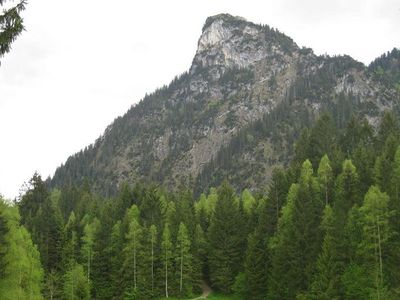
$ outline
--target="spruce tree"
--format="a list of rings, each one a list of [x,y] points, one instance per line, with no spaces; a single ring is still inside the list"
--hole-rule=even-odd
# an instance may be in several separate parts
[[[209,229],[209,256],[208,258],[211,281],[215,289],[225,293],[230,293],[236,276],[241,269],[244,257],[243,248],[243,237],[241,233],[242,222],[238,206],[235,201],[235,195],[233,190],[225,181],[218,190],[218,200],[216,204],[215,211],[211,219],[211,223]]]
[[[32,242],[31,236],[25,228],[20,225],[20,217],[17,208],[7,205],[0,196],[0,218],[2,227],[2,242],[0,246],[0,251],[2,254],[2,276],[0,276],[0,299],[8,300],[21,299],[26,299],[39,300],[43,299],[41,294],[43,277],[43,270],[40,261],[39,253],[36,247]]]
[[[372,186],[367,193],[363,204],[360,209],[361,215],[361,222],[363,233],[363,240],[359,247],[363,265],[365,270],[368,270],[368,274],[371,282],[375,288],[371,293],[371,298],[382,299],[386,299],[387,297],[385,277],[385,271],[384,264],[386,264],[385,260],[387,243],[392,232],[389,223],[389,218],[390,214],[388,207],[389,198],[386,193],[382,193],[378,187]]]
[[[345,160],[343,163],[342,171],[336,179],[335,192],[335,201],[333,206],[333,210],[335,215],[335,233],[334,233],[337,243],[337,251],[340,274],[344,271],[345,266],[349,263],[349,258],[352,256],[349,237],[346,236],[345,231],[346,224],[348,223],[348,218],[350,210],[355,206],[360,206],[362,202],[362,197],[360,193],[359,177],[355,167],[350,160]]]
[[[83,232],[82,240],[81,255],[85,262],[86,268],[87,280],[89,284],[90,282],[91,270],[92,265],[93,253],[93,247],[95,240],[95,236],[99,227],[100,227],[100,223],[98,219],[94,218],[92,222],[85,224]]]
[[[139,256],[142,246],[142,238],[143,230],[139,222],[139,216],[140,212],[136,205],[134,205],[127,211],[128,227],[128,231],[126,237],[126,244],[124,248],[124,263],[125,289],[128,290],[133,290],[137,293],[139,289],[138,283],[139,271],[138,264]]]
[[[197,293],[201,291],[202,282],[206,278],[208,278],[207,257],[207,251],[208,249],[206,237],[203,230],[201,225],[197,223],[195,230],[192,240],[193,265],[193,292]]]
[[[1,27],[0,36],[0,59],[3,55],[11,50],[11,45],[22,32],[24,29],[23,20],[21,16],[22,11],[24,10],[27,3],[28,2],[24,0],[20,0],[15,3],[10,7],[2,9],[2,13],[0,15],[0,29]],[[8,0],[0,0],[0,6],[2,6]]]
[[[193,264],[192,255],[190,251],[191,249],[191,242],[189,238],[189,234],[185,224],[182,222],[180,222],[175,252],[175,261],[176,269],[178,274],[179,282],[179,297],[190,296],[192,293],[193,288],[192,286]]]
[[[335,216],[332,209],[329,204],[324,208],[323,218],[321,223],[321,227],[324,234],[324,237],[321,251],[317,260],[316,271],[311,287],[311,291],[308,295],[307,299],[318,299],[322,300],[339,299],[340,277],[340,273],[338,267],[336,248],[335,229]]]
[[[171,234],[169,229],[169,225],[167,222],[164,226],[164,228],[162,236],[161,251],[162,251],[161,258],[162,269],[164,282],[165,296],[167,299],[169,296],[169,287],[172,276],[173,259],[172,255],[173,245],[171,239]]]
[[[400,272],[398,272],[398,267],[400,264],[400,147],[398,147],[394,158],[389,196],[390,196],[388,206],[390,212],[389,221],[389,225],[393,233],[389,236],[388,245],[386,252],[387,262],[386,267],[388,284],[393,288],[400,289]]]
[[[95,242],[93,246],[93,254],[91,275],[92,279],[92,297],[96,299],[111,299],[113,294],[112,283],[112,278],[110,270],[112,270],[111,258],[111,233],[113,225],[112,212],[111,204],[106,202],[102,208],[102,212],[100,216],[100,226],[95,236]]]
[[[321,198],[325,200],[325,205],[327,205],[331,203],[333,199],[333,171],[330,165],[330,161],[327,155],[324,155],[321,160],[319,165],[317,175],[318,173],[318,182],[319,182],[322,195],[321,196],[323,197]]]
[[[123,240],[124,240],[121,227],[121,221],[117,221],[112,227],[110,245],[111,267],[111,274],[112,288],[114,297],[118,299],[122,295],[123,291],[121,288],[124,279],[121,273],[123,270],[124,257],[123,252]]]
[[[72,263],[67,271],[64,276],[64,299],[69,300],[90,300],[90,293],[89,284],[86,277],[83,266],[76,263]]]
[[[284,227],[278,229],[277,241],[273,248],[274,253],[272,271],[272,284],[269,293],[271,299],[294,299],[298,294],[306,292],[311,282],[315,267],[315,262],[317,258],[321,243],[321,233],[319,226],[321,219],[323,207],[323,202],[320,198],[320,192],[319,185],[313,174],[313,170],[310,161],[306,160],[303,164],[299,184],[292,187],[289,194],[287,206],[283,212],[282,219],[279,224]]]
[[[150,230],[149,228],[150,246],[150,263],[151,283],[151,295],[153,298],[155,294],[156,266],[155,266],[157,259],[157,239],[158,235],[157,228],[155,225],[151,225]]]

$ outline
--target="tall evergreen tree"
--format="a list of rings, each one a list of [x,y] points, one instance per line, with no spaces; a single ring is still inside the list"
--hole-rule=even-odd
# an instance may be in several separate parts
[[[154,296],[155,290],[155,285],[156,273],[155,275],[156,268],[155,263],[156,265],[157,257],[156,252],[157,246],[157,238],[158,234],[156,225],[151,225],[150,230],[149,228],[150,240],[150,258],[151,278],[151,296]]]
[[[98,219],[94,218],[92,222],[85,224],[83,232],[82,242],[81,255],[84,260],[86,264],[86,267],[87,281],[90,282],[91,271],[93,255],[93,247],[95,240],[95,236],[100,226],[100,223]]]
[[[400,288],[400,273],[397,268],[400,264],[400,147],[398,147],[394,158],[389,195],[390,196],[388,206],[390,212],[389,221],[389,225],[392,231],[392,233],[389,237],[388,245],[386,251],[387,262],[386,267],[388,284],[393,288],[398,289]]]
[[[377,186],[372,186],[366,195],[363,205],[360,209],[363,234],[363,240],[359,247],[359,252],[362,256],[362,259],[364,270],[368,270],[371,282],[375,288],[373,292],[371,290],[371,298],[382,299],[388,298],[387,292],[385,291],[386,285],[384,273],[386,271],[384,268],[384,256],[389,238],[392,233],[389,224],[389,218],[390,214],[388,208],[389,198],[386,193],[382,193]]]
[[[336,179],[335,192],[335,201],[333,206],[333,210],[335,215],[335,235],[337,242],[337,248],[338,260],[341,272],[345,271],[343,266],[347,265],[351,256],[349,244],[351,242],[345,233],[345,228],[348,220],[348,216],[350,211],[354,205],[360,206],[362,202],[362,197],[360,194],[359,178],[355,167],[350,160],[345,160],[343,163],[342,171]]]
[[[321,160],[318,169],[318,180],[322,194],[322,197],[325,201],[325,205],[327,205],[331,203],[333,196],[333,171],[330,165],[330,161],[327,155],[324,155]]]
[[[195,230],[192,241],[192,245],[193,265],[193,292],[200,292],[203,280],[205,280],[209,276],[207,261],[207,240],[201,225],[197,223]]]
[[[112,279],[110,270],[112,269],[111,260],[111,233],[113,225],[112,212],[113,214],[111,204],[108,202],[104,204],[100,218],[100,227],[95,236],[95,242],[93,246],[93,254],[91,276],[93,281],[92,288],[92,297],[96,299],[111,299],[113,294],[112,283]]]
[[[138,208],[136,205],[132,205],[132,207],[127,211],[128,227],[128,231],[126,237],[126,244],[124,249],[124,253],[125,259],[123,269],[124,267],[125,283],[125,289],[129,291],[133,289],[137,294],[139,289],[138,284],[139,270],[138,266],[139,254],[141,250],[142,246],[142,238],[143,230],[139,222],[139,217],[140,213]]]
[[[235,202],[235,195],[233,190],[225,181],[218,191],[218,200],[216,204],[215,211],[212,216],[209,231],[209,244],[210,248],[208,260],[209,264],[210,276],[211,281],[215,289],[226,293],[230,292],[236,276],[241,269],[244,256],[243,249],[243,237],[241,233],[242,222],[238,206]]]
[[[69,270],[65,273],[64,278],[64,299],[69,300],[90,300],[90,293],[89,284],[87,280],[86,275],[84,272],[83,266],[76,263],[74,263],[69,266]]]
[[[24,29],[23,20],[21,16],[22,11],[24,10],[27,3],[25,0],[21,0],[15,2],[11,7],[3,9],[0,15],[0,29],[1,27],[0,36],[0,59],[3,55],[11,50],[11,45],[22,32]],[[0,0],[0,6],[2,6],[8,0]]]
[[[173,245],[171,239],[171,234],[170,232],[168,223],[166,223],[163,230],[161,247],[162,249],[162,264],[163,274],[165,293],[165,297],[168,298],[169,296],[169,286],[172,276],[173,257],[172,255]]]
[[[335,215],[329,204],[325,208],[321,225],[324,236],[322,248],[317,261],[315,276],[311,285],[311,289],[306,298],[311,299],[329,300],[334,299],[340,299],[339,295],[340,281],[340,273],[338,268],[337,253],[335,234]]]
[[[273,276],[272,284],[269,293],[271,299],[293,299],[297,295],[306,291],[311,283],[312,275],[315,269],[315,262],[317,258],[321,243],[321,233],[319,228],[323,207],[323,202],[320,198],[320,192],[319,185],[313,174],[312,164],[308,160],[303,163],[299,184],[294,186],[291,190],[285,212],[285,216],[282,215],[283,220],[281,221],[283,228],[279,228],[278,235],[278,240],[274,250],[274,254],[272,270]]]
[[[43,272],[40,262],[39,252],[36,247],[32,242],[30,235],[24,227],[20,225],[20,217],[16,207],[11,207],[5,203],[0,196],[0,220],[2,220],[3,230],[3,242],[0,246],[0,251],[3,255],[2,260],[2,275],[0,278],[0,298],[5,300],[24,299],[29,299],[36,300],[43,299],[41,293],[42,288]]]
[[[179,278],[179,297],[187,296],[191,295],[193,289],[192,284],[193,266],[192,255],[190,251],[191,246],[191,242],[189,238],[189,234],[185,224],[181,221],[179,228],[177,239],[175,254],[175,264],[177,267],[176,269],[178,274],[177,278]]]
[[[123,251],[123,242],[124,240],[121,225],[121,221],[117,221],[112,227],[110,243],[111,268],[110,272],[111,272],[112,291],[113,297],[119,299],[123,292],[122,288],[124,279],[121,273],[123,271],[124,255],[122,255]]]

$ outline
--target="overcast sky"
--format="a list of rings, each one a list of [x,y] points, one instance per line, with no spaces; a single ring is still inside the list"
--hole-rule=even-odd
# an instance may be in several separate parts
[[[400,46],[400,2],[396,0],[308,0],[242,1],[222,0],[180,1],[84,0],[30,0],[24,14],[26,30],[13,45],[12,51],[3,58],[0,68],[0,193],[10,199],[16,196],[23,182],[28,180],[36,170],[45,178],[54,173],[55,169],[71,155],[93,142],[115,118],[156,88],[168,83],[177,75],[189,69],[205,19],[209,16],[224,12],[241,16],[252,22],[266,24],[276,28],[293,38],[298,45],[310,47],[318,54],[348,54],[366,64],[384,52]]]

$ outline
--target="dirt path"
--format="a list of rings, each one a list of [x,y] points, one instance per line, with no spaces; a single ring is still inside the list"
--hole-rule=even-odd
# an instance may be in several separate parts
[[[207,283],[203,281],[202,284],[202,288],[203,292],[201,296],[199,297],[197,297],[189,300],[195,300],[206,299],[211,292],[211,288],[210,287]]]

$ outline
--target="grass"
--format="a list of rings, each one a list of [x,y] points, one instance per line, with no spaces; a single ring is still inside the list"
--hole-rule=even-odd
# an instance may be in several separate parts
[[[212,300],[241,300],[241,298],[237,296],[233,295],[224,295],[213,293],[212,293],[205,299]],[[182,299],[171,297],[167,298],[162,298],[159,300],[191,300],[189,299]],[[191,299],[193,299],[192,297]]]
[[[207,299],[212,300],[239,300],[241,299],[237,296],[233,295],[224,295],[212,293],[207,298]]]

